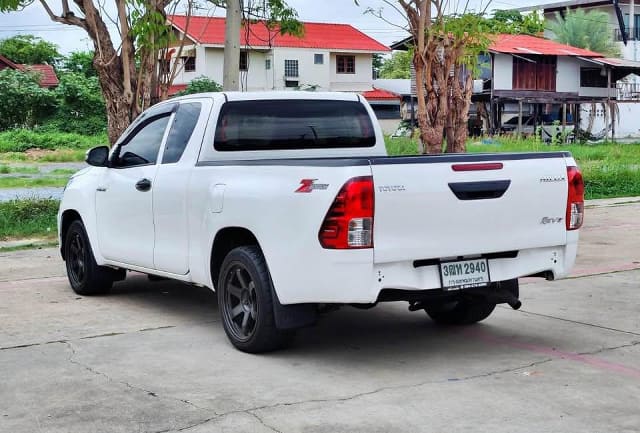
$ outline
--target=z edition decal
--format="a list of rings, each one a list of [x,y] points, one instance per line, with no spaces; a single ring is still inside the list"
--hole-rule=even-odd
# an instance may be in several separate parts
[[[300,182],[300,187],[294,193],[310,193],[314,190],[327,190],[330,184],[322,184],[314,183],[319,179],[302,179]]]

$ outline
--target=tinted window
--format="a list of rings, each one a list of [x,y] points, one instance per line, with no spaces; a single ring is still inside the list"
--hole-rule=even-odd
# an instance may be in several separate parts
[[[238,151],[284,149],[337,148],[348,147],[373,147],[376,140],[373,126],[367,110],[361,103],[352,101],[302,100],[267,100],[263,101],[235,101],[224,104],[218,120],[214,145],[215,149],[221,151]]]
[[[180,159],[192,135],[194,129],[198,121],[201,109],[201,103],[183,103],[178,108],[172,125],[169,132],[163,156],[162,163],[175,163]]]
[[[152,120],[136,132],[134,132],[132,137],[127,139],[124,145],[120,147],[115,155],[114,162],[115,166],[122,167],[151,164],[155,164],[156,162],[163,136],[169,120],[169,114]]]

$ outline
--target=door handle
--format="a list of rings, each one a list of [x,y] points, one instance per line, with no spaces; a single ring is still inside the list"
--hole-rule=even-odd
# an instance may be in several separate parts
[[[150,180],[146,178],[143,178],[137,182],[135,186],[138,191],[140,191],[145,192],[150,190],[152,184]]]

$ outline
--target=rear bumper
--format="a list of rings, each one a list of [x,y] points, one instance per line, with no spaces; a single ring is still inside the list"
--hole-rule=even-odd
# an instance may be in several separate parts
[[[438,263],[416,267],[414,261],[408,261],[373,264],[358,260],[354,260],[349,263],[326,263],[326,267],[319,264],[313,269],[305,269],[303,273],[305,284],[301,281],[297,284],[290,280],[286,284],[278,285],[278,279],[274,279],[275,289],[282,304],[311,303],[373,303],[379,300],[380,293],[384,290],[428,291],[441,288],[441,283]],[[568,233],[569,243],[560,246],[519,250],[516,257],[489,259],[491,282],[505,281],[530,276],[544,276],[551,280],[567,276],[574,264],[577,251],[577,233]]]

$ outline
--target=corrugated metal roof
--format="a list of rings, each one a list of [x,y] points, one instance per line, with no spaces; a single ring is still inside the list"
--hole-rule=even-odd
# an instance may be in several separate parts
[[[346,51],[389,52],[389,48],[348,24],[336,24],[304,22],[304,35],[300,38],[290,35],[281,35],[277,31],[269,30],[263,22],[258,22],[249,25],[249,30],[241,29],[241,45],[247,47],[275,47],[308,48],[342,50]],[[180,30],[187,34],[189,38],[200,44],[224,46],[225,19],[218,17],[208,17],[194,16],[190,17],[188,27],[185,32],[187,21],[187,16],[171,15],[167,19]]]
[[[603,55],[589,50],[579,48],[542,38],[526,35],[513,35],[504,34],[497,35],[494,41],[489,48],[490,51],[499,53],[527,55],[527,54],[542,55],[596,57],[603,57]]]

